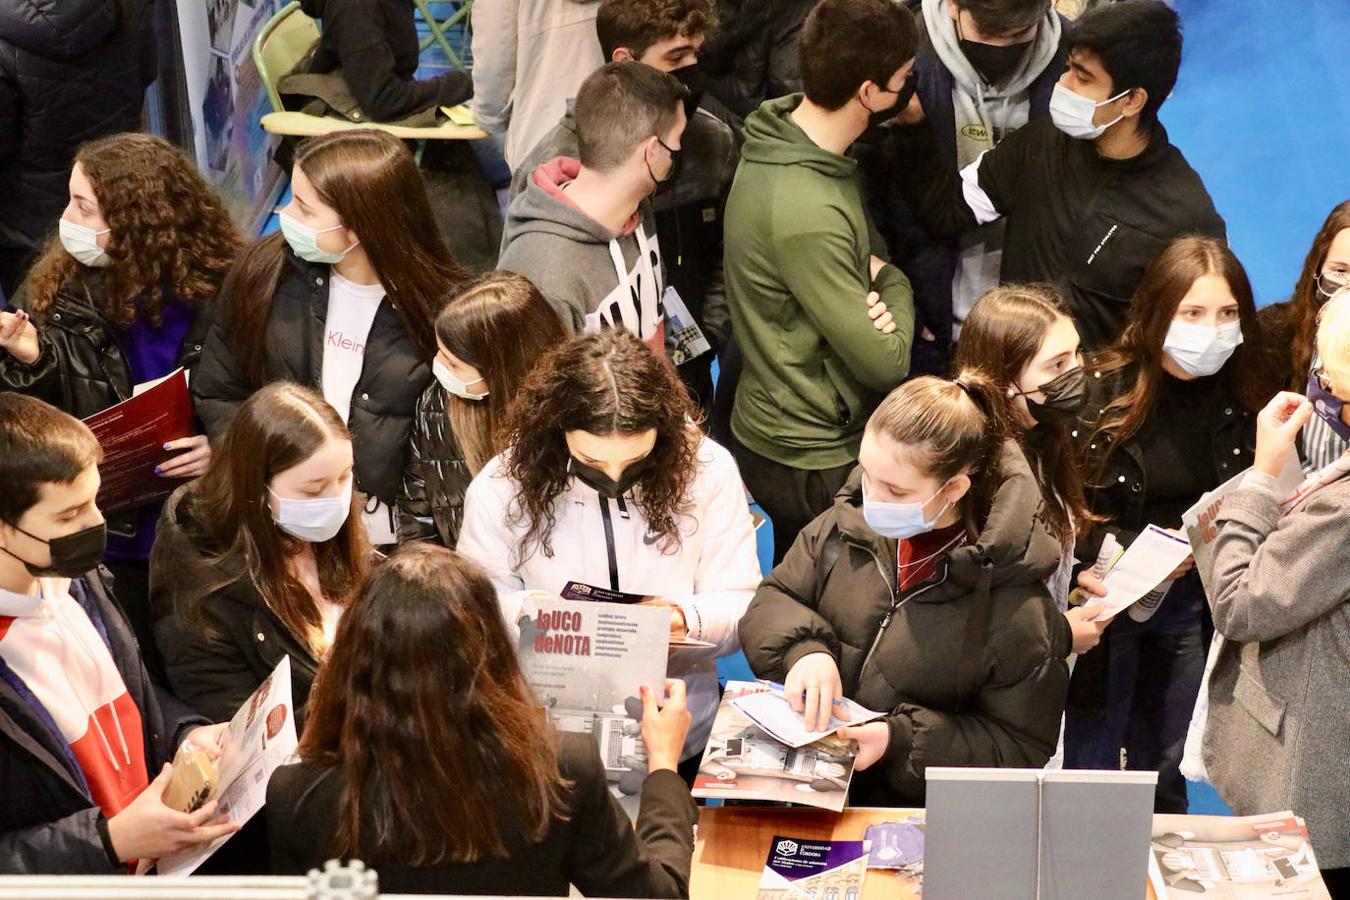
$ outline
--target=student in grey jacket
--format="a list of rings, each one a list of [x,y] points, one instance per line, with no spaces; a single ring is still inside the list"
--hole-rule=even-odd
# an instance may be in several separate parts
[[[1274,492],[1275,479],[1293,450],[1298,432],[1314,415],[1350,422],[1341,400],[1350,397],[1350,291],[1342,290],[1324,309],[1316,344],[1323,365],[1318,377],[1327,394],[1314,403],[1297,393],[1279,393],[1258,416],[1256,453],[1252,471],[1226,499],[1220,513],[1208,583],[1215,627],[1227,640],[1210,680],[1210,712],[1202,750],[1207,768],[1223,799],[1241,816],[1289,808],[1306,819],[1312,843],[1334,897],[1350,896],[1350,782],[1346,772],[1350,754],[1350,589],[1343,566],[1350,519],[1350,453],[1308,477],[1293,498],[1282,498]]]

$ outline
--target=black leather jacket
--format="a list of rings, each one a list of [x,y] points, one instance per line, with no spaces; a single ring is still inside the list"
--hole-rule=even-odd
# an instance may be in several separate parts
[[[407,465],[397,505],[399,542],[433,538],[443,545],[452,548],[456,545],[463,517],[465,494],[473,476],[447,418],[447,393],[438,383],[433,382],[418,400]]]

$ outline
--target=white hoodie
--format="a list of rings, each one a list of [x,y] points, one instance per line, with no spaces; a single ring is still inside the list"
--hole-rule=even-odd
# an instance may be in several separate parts
[[[668,676],[685,679],[693,721],[682,757],[686,759],[703,751],[719,701],[715,659],[738,651],[737,625],[761,579],[754,530],[738,469],[729,451],[704,437],[699,452],[699,470],[691,487],[693,506],[680,525],[682,540],[678,550],[664,555],[656,541],[649,542],[646,521],[630,493],[622,502],[601,498],[596,491],[573,477],[555,503],[556,524],[551,536],[553,554],[550,558],[537,551],[517,567],[513,564],[526,524],[508,525],[508,509],[518,492],[517,484],[506,477],[500,456],[491,460],[475,478],[466,492],[464,518],[456,550],[485,569],[498,591],[505,619],[514,627],[526,592],[539,589],[557,595],[569,580],[612,588],[603,507],[607,506],[617,567],[617,589],[629,593],[660,596],[677,604],[685,615],[690,637],[714,644],[710,649],[678,649],[669,657]]]

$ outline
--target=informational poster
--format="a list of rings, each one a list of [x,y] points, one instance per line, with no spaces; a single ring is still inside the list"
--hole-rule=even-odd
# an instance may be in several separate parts
[[[218,188],[234,220],[248,233],[256,233],[270,213],[283,185],[282,172],[272,159],[279,141],[262,130],[259,121],[271,109],[252,57],[252,46],[261,29],[282,4],[279,0],[178,0],[179,26],[186,84],[198,164],[211,182]]]

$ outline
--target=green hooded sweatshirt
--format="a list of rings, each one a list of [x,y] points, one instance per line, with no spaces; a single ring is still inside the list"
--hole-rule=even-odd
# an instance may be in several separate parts
[[[914,322],[912,287],[903,272],[889,264],[871,282],[870,255],[887,258],[884,244],[865,214],[856,162],[817,146],[789,116],[802,100],[799,93],[766,102],[746,120],[743,154],[726,207],[724,269],[734,333],[745,359],[736,395],[731,427],[737,439],[751,451],[784,465],[807,470],[834,468],[855,461],[866,420],[881,398],[903,380],[908,370]],[[866,296],[875,289],[893,316],[897,328],[889,335],[876,331],[868,317]]]

